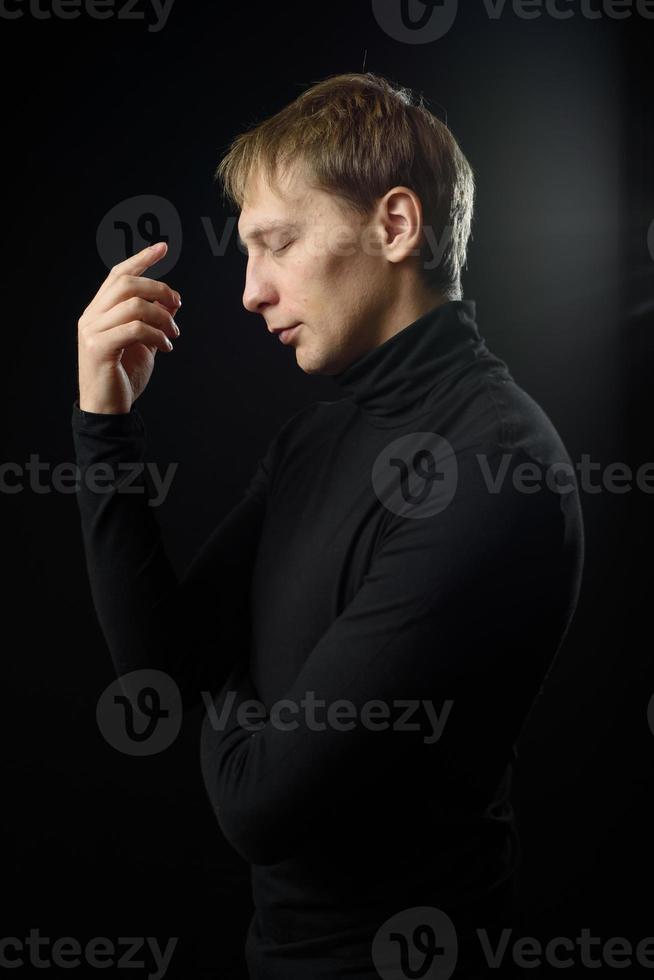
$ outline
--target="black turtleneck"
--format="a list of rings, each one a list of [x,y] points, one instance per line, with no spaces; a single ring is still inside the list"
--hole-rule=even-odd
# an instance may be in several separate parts
[[[184,706],[213,702],[202,724],[201,767],[209,800],[227,841],[252,865],[254,911],[245,951],[252,980],[373,978],[372,937],[389,917],[409,907],[436,906],[455,919],[461,943],[474,927],[490,927],[504,916],[520,852],[509,792],[517,737],[569,625],[577,600],[583,561],[583,531],[577,486],[565,447],[545,412],[514,382],[505,363],[490,352],[476,325],[474,302],[456,301],[434,308],[333,376],[345,398],[304,407],[279,429],[257,466],[241,500],[219,523],[180,580],[168,560],[147,494],[120,493],[118,473],[112,493],[96,493],[82,480],[78,498],[92,597],[118,674],[146,667],[166,671],[180,687]],[[122,416],[85,413],[74,402],[73,433],[80,472],[99,461],[115,466],[144,459],[145,427],[137,408]],[[262,706],[245,721],[236,709],[251,698]],[[153,492],[146,468],[137,482]]]

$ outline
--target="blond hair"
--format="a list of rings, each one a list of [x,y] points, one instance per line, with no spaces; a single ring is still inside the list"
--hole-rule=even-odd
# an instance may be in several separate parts
[[[473,170],[448,127],[427,109],[423,100],[406,87],[395,87],[383,77],[369,72],[332,75],[313,85],[275,115],[255,124],[234,139],[216,169],[215,178],[222,183],[224,200],[241,209],[249,176],[258,171],[273,185],[278,173],[297,162],[302,163],[315,187],[335,194],[342,202],[364,216],[370,215],[377,200],[395,185],[410,187],[421,200],[424,227],[431,228],[440,255],[433,269],[426,269],[427,242],[423,234],[419,257],[421,274],[427,286],[455,299],[459,294],[470,234],[475,191]]]

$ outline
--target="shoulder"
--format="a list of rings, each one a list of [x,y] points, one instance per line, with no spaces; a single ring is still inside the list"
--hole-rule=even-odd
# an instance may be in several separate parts
[[[486,359],[481,358],[452,379],[436,405],[434,415],[457,451],[474,446],[489,452],[511,453],[523,459],[529,458],[547,465],[556,462],[570,462],[569,455],[563,438],[545,408],[512,377],[505,364],[492,356]]]
[[[457,493],[447,512],[452,517],[457,510],[466,520],[473,511],[476,520],[513,521],[516,527],[537,524],[567,528],[581,525],[579,488],[576,470],[562,436],[545,408],[514,379],[504,364],[491,357],[477,362],[451,379],[431,414],[429,427],[443,437],[450,454],[450,467],[456,471]]]

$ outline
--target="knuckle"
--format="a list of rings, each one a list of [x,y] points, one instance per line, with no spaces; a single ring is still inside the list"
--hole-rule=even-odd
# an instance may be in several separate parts
[[[125,273],[117,273],[113,285],[114,289],[117,289],[119,295],[123,295],[127,292],[129,284],[127,280],[129,280]]]
[[[82,330],[92,321],[93,313],[92,304],[88,304],[83,310],[77,322],[79,330]]]
[[[81,342],[84,350],[88,353],[93,353],[97,350],[98,344],[98,339],[96,334],[84,334],[81,339]]]
[[[136,314],[138,315],[144,313],[144,302],[139,296],[133,296],[128,299],[129,309],[132,314]]]

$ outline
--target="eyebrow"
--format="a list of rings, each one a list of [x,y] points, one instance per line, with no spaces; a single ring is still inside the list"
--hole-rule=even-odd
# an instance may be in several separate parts
[[[298,224],[287,220],[279,219],[267,223],[253,226],[249,233],[244,237],[253,241],[259,240],[265,235],[273,231],[281,229],[298,230]],[[237,231],[237,239],[240,246],[247,248],[246,242]]]

